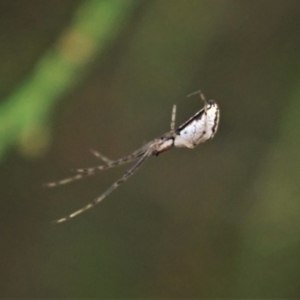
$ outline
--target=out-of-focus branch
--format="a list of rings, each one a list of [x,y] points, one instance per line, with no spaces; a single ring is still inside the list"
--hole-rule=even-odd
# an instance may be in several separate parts
[[[116,38],[131,15],[134,9],[142,0],[87,0],[79,7],[69,28],[63,32],[55,45],[38,61],[34,70],[15,90],[3,103],[0,107],[0,160],[8,149],[16,144],[21,145],[21,150],[27,155],[34,156],[42,153],[49,141],[50,136],[48,126],[49,118],[56,102],[74,86],[85,74],[89,65],[97,55],[106,49]]]

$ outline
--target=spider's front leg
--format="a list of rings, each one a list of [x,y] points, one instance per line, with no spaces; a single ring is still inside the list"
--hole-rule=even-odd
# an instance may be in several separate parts
[[[145,154],[146,150],[147,149],[141,148],[140,149],[127,156],[124,157],[113,161],[105,157],[106,162],[105,164],[93,167],[77,169],[73,170],[79,174],[75,175],[58,181],[46,183],[45,186],[50,188],[66,184],[74,181],[79,180],[85,177],[93,175],[100,171],[112,168],[128,163],[130,163],[137,160]],[[104,156],[100,154],[102,160],[103,160]]]
[[[90,209],[103,200],[113,191],[117,188],[136,172],[139,168],[147,159],[151,153],[149,149],[141,156],[134,166],[131,167],[121,178],[111,185],[111,187],[106,190],[103,194],[90,203],[88,204],[84,207],[74,212],[67,216],[52,222],[54,224],[56,224],[64,222]]]
[[[111,163],[112,161],[112,160],[103,155],[99,152],[93,149],[91,149],[90,152],[96,157],[100,159],[105,163]]]

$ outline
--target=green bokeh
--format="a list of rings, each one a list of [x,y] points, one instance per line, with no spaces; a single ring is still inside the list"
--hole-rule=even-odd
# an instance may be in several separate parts
[[[107,1],[89,0],[82,2],[68,28],[63,31],[56,44],[48,50],[36,64],[33,71],[23,81],[10,96],[5,99],[0,107],[0,154],[4,155],[7,148],[19,143],[27,155],[36,155],[48,145],[48,125],[54,106],[86,73],[87,69],[94,59],[108,48],[122,30],[123,24],[130,18],[133,9],[141,0],[111,0]]]

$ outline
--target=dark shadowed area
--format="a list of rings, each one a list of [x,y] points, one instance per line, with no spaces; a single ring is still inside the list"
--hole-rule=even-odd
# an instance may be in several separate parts
[[[0,0],[0,244],[0,298],[299,298],[300,208],[300,0],[269,0],[252,1],[230,0],[49,0]],[[124,156],[169,130],[172,105],[177,104],[177,126],[204,106],[198,96],[185,97],[200,88],[208,99],[215,99],[221,107],[220,128],[214,139],[194,149],[174,149],[156,157],[151,157],[134,176],[96,207],[65,223],[54,225],[50,223],[84,206],[100,195],[128,169],[128,165],[105,171],[77,182],[52,189],[43,188],[42,184],[73,175],[72,169],[103,164],[89,152],[95,148],[112,159]]]

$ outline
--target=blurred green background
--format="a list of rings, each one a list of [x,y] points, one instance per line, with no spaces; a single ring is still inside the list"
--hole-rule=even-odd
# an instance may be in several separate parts
[[[0,199],[0,229],[0,298],[202,298],[215,297],[300,298],[300,62],[300,0],[268,0],[63,0],[0,0]],[[215,99],[221,107],[221,121],[219,131],[214,140],[193,150],[177,149],[150,159],[137,174],[95,208],[68,222],[54,226],[51,222],[85,205],[98,196],[125,172],[127,167],[109,170],[94,177],[51,190],[43,189],[43,183],[63,178],[71,174],[69,169],[100,164],[99,160],[90,154],[89,149],[95,148],[111,158],[124,156],[154,138],[169,130],[171,107],[176,102],[178,126],[203,106],[198,97],[186,98],[188,94],[201,88],[209,99]]]

